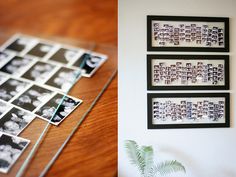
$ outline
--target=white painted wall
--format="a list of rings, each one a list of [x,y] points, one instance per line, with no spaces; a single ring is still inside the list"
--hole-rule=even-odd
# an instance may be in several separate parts
[[[129,139],[137,141],[140,145],[152,145],[155,151],[156,161],[176,159],[185,165],[187,172],[184,176],[182,172],[171,176],[204,177],[236,177],[236,139],[235,116],[235,94],[236,84],[235,80],[236,74],[236,62],[235,53],[236,41],[235,37],[236,29],[236,0],[119,0],[119,82],[119,114],[118,118],[119,144],[119,162],[118,169],[120,177],[134,177],[138,176],[137,170],[134,166],[130,164],[124,146],[124,141]],[[217,16],[230,17],[230,67],[231,71],[230,75],[231,89],[231,128],[199,129],[179,129],[147,130],[147,102],[146,98],[147,94],[146,81],[146,54],[151,53],[158,53],[156,52],[147,52],[146,45],[146,15],[167,15],[190,16]],[[208,54],[206,53],[189,53],[179,52],[179,54]],[[160,53],[171,54],[167,52],[158,52]]]

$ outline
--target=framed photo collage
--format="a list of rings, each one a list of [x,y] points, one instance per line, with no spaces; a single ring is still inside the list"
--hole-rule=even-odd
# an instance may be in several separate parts
[[[230,56],[226,55],[229,51],[229,17],[198,17],[176,16],[159,16],[147,15],[147,52],[162,52],[161,54],[157,53],[147,54],[147,125],[148,129],[185,128],[203,128],[230,127],[230,67]],[[196,55],[173,53],[174,52],[217,52],[217,55],[207,54]],[[163,54],[163,52],[168,52],[168,54]]]

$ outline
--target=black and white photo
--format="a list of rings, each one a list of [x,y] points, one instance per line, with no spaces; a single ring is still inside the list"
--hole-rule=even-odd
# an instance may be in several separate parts
[[[19,96],[12,101],[12,105],[13,104],[22,108],[29,111],[32,111],[39,106],[45,102],[49,100],[53,93],[53,91],[47,89],[36,85],[33,85]]]
[[[34,118],[35,116],[32,114],[28,112],[21,110],[17,108],[13,107],[10,111],[7,112],[4,116],[0,118],[0,132],[4,132],[13,135],[18,135],[25,129],[27,125],[29,125]]]
[[[0,71],[3,72],[14,75],[15,76],[20,76],[24,71],[25,73],[25,69],[26,69],[31,65],[34,60],[30,58],[26,57],[16,56],[13,58],[8,62],[0,68]]]
[[[147,36],[148,42],[147,47],[148,51],[210,51],[229,52],[229,18],[217,17],[198,17],[176,16],[147,16]]]
[[[23,81],[11,78],[10,78],[0,85],[0,99],[5,101],[9,101],[10,100],[18,94],[26,89],[26,87],[30,85],[30,83]]]
[[[56,65],[49,63],[38,61],[24,73],[21,77],[29,80],[34,81],[38,83],[42,83],[47,80],[57,67]]]
[[[37,43],[30,51],[28,51],[26,55],[35,56],[33,57],[43,58],[53,50],[54,46],[54,45],[42,42]]]
[[[13,56],[13,54],[8,53],[10,52],[0,51],[0,66],[4,65],[5,63],[9,61],[9,58],[10,60]]]
[[[91,77],[99,67],[103,64],[106,59],[106,56],[98,55],[97,55],[94,53],[84,53],[84,54],[80,56],[78,60],[73,64],[73,66],[78,67],[83,71],[82,75],[86,77]]]
[[[0,84],[1,84],[7,80],[8,78],[9,80],[9,76],[5,74],[1,73],[0,74]]]
[[[55,74],[53,74],[45,84],[56,88],[59,89],[64,92],[67,93],[70,89],[81,76],[81,71],[77,69],[77,70],[65,67],[61,67]]]
[[[77,99],[60,94],[57,94],[45,104],[36,111],[35,114],[50,122],[55,125],[59,125],[74,109],[82,103],[82,100]]]
[[[2,101],[0,101],[0,117],[2,117],[11,107],[11,105],[6,103]]]
[[[60,48],[48,59],[51,61],[59,62],[60,63],[67,64],[73,62],[80,53],[81,52],[77,49],[61,48]]]
[[[147,55],[147,84],[148,90],[210,90],[228,90],[230,85],[229,80],[229,56],[223,55]]]
[[[29,144],[30,142],[29,140],[14,136],[0,132],[0,172],[4,173],[8,173],[8,172],[10,169],[15,163]]]
[[[229,97],[229,93],[165,93],[161,94],[157,93],[148,93],[148,129],[177,128],[200,128],[223,127],[230,127],[230,109],[229,105],[230,100]]]
[[[11,52],[22,53],[20,54],[24,53],[36,44],[37,40],[33,38],[19,34],[17,34],[13,36],[4,44],[3,44],[2,48],[6,50],[13,51]]]

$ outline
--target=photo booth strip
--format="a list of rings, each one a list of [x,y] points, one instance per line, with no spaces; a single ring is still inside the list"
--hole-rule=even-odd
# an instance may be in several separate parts
[[[11,135],[6,133],[0,132],[0,148],[1,146],[0,155],[0,162],[1,160],[0,172],[5,173],[7,173],[26,149],[30,142],[30,140]]]
[[[229,18],[225,17],[213,17],[181,16],[165,16],[147,15],[147,50],[150,51],[194,51],[225,52],[229,52]]]
[[[147,93],[148,107],[148,129],[154,129],[177,128],[203,128],[226,127],[230,126],[230,93]]]
[[[148,90],[229,90],[230,85],[229,80],[229,65],[230,61],[228,55],[147,55],[147,86]]]
[[[156,123],[160,124],[173,123],[224,123],[225,121],[225,112],[224,114],[225,106],[225,102],[223,98],[211,99],[211,101],[204,99],[198,98],[200,99],[195,99],[194,101],[187,99],[180,99],[176,101],[176,97],[175,100],[171,99],[168,100],[158,101],[157,100],[153,101],[153,122]]]
[[[0,64],[0,71],[6,74],[14,75],[15,77],[19,77],[22,81],[18,81],[19,83],[16,87],[9,87],[9,85],[4,79],[4,83],[0,87],[6,88],[9,92],[14,93],[13,95],[9,94],[10,95],[9,99],[3,97],[8,97],[7,93],[3,94],[1,100],[8,101],[15,106],[26,110],[35,112],[37,109],[38,113],[37,116],[45,120],[49,121],[48,113],[45,113],[46,111],[45,107],[40,108],[44,104],[53,102],[49,100],[42,101],[38,98],[33,96],[36,91],[38,95],[37,89],[32,89],[32,87],[36,87],[39,89],[36,85],[40,83],[45,87],[51,91],[52,95],[62,92],[68,95],[68,92],[75,82],[82,77],[80,76],[91,77],[96,71],[106,60],[107,56],[105,55],[70,46],[65,45],[46,40],[20,34],[16,34],[3,44],[0,48],[2,50]],[[65,95],[61,104],[68,104],[65,100],[72,100],[76,103],[73,107],[73,109],[69,107],[58,106],[58,110],[64,108],[67,112],[60,111],[55,113],[56,118],[52,118],[51,124],[58,125],[63,120],[78,106],[82,103],[82,100],[73,98],[72,96]],[[28,81],[31,85],[27,87],[28,90],[19,88],[21,82],[25,83],[24,81]],[[50,108],[52,109],[46,110],[52,113],[52,111],[55,107]],[[18,93],[21,89],[22,93]],[[43,112],[39,113],[44,108]],[[43,93],[41,94],[48,95]],[[24,94],[22,90],[24,90]]]
[[[70,67],[76,69],[82,69],[82,76],[87,77],[92,77],[95,73],[102,65],[108,58],[106,55],[90,51],[80,48],[50,41],[31,36],[19,34],[15,34],[7,41],[0,47],[0,50],[5,52],[9,51],[14,53],[17,55],[37,59],[41,61],[46,61],[49,63],[56,63],[64,67]]]
[[[220,22],[219,25],[221,26],[217,26],[217,23],[207,24],[208,23],[202,24],[200,24],[189,22],[185,24],[181,23],[175,24],[168,23],[164,23],[160,21],[153,21],[153,32],[154,40],[157,41],[157,45],[162,46],[185,46],[194,45],[203,47],[207,46],[208,47],[224,47],[224,31],[223,27],[224,27]]]
[[[57,93],[50,99],[50,100],[36,110],[35,113],[38,117],[51,123],[55,125],[59,125],[66,117],[82,103],[82,100],[73,98],[68,96]]]
[[[34,120],[35,116],[35,115],[29,112],[26,112],[25,110],[14,107],[11,107],[11,108],[8,112],[1,116],[0,121],[0,132],[2,132],[17,136],[18,135]]]
[[[29,36],[17,34],[12,37],[4,44],[0,48],[0,135],[0,147],[1,145],[0,160],[5,163],[0,168],[0,172],[7,173],[11,167],[17,160],[17,159],[28,145],[31,141],[14,136],[20,134],[33,121],[36,116],[54,125],[58,125],[68,117],[83,101],[68,95],[70,89],[82,76],[90,78],[107,59],[106,55],[101,54],[82,49],[53,42]],[[14,154],[14,158],[6,157],[4,150],[5,146],[9,153]]]
[[[1,118],[3,118],[2,114],[8,114],[9,111],[11,111],[6,105],[10,104],[12,108],[13,107],[17,109],[23,110],[26,112],[25,118],[28,113],[33,113],[34,117],[38,117],[51,123],[58,126],[61,122],[73,112],[83,101],[80,99],[72,97],[73,96],[66,95],[62,92],[54,90],[49,87],[45,86],[40,86],[31,81],[27,81],[20,78],[14,78],[9,75],[6,81],[0,84],[0,92],[1,90],[0,97],[0,133],[1,131],[1,127],[3,127],[6,121],[3,121],[2,125],[1,124]],[[4,120],[11,119],[10,115],[4,117]],[[5,73],[3,76],[7,76]]]

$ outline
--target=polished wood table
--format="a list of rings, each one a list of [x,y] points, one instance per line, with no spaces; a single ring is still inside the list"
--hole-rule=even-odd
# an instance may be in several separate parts
[[[117,0],[56,0],[58,1],[46,0],[33,1],[31,0],[10,0],[6,1],[0,1],[0,28],[11,29],[27,32],[31,32],[49,36],[54,36],[67,37],[87,41],[93,41],[97,43],[102,43],[117,46]],[[46,175],[47,176],[61,176],[65,177],[70,176],[82,177],[93,176],[103,176],[101,177],[115,176],[117,168],[117,75],[84,121],[67,145]]]

